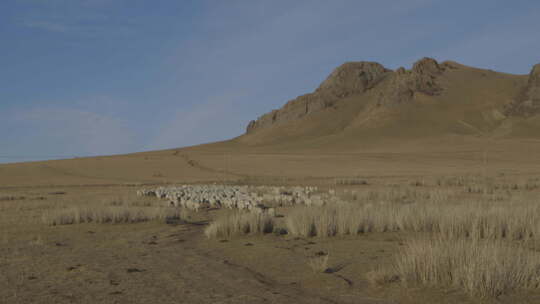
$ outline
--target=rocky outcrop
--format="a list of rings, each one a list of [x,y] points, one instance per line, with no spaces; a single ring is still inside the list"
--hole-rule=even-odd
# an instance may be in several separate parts
[[[277,123],[285,122],[297,119],[314,112],[331,107],[340,99],[353,95],[362,93],[373,87],[392,71],[378,63],[372,62],[347,62],[334,70],[320,85],[313,93],[300,96],[290,101],[282,108],[278,110],[274,110],[250,122],[247,127],[247,133],[250,133],[257,129],[265,128]]]
[[[540,64],[536,64],[533,68],[530,73],[528,83],[527,90],[527,94],[528,100],[530,100],[534,103],[540,106]]]
[[[540,64],[536,64],[532,69],[529,75],[527,84],[521,91],[515,99],[515,100],[508,105],[505,110],[505,115],[518,116],[523,116],[525,117],[534,115],[540,113]]]
[[[319,87],[315,92],[325,92],[337,97],[345,97],[348,95],[356,93],[361,93],[377,84],[382,78],[382,76],[391,71],[380,64],[373,62],[348,62],[335,69]]]
[[[385,90],[380,92],[377,104],[378,106],[385,105],[393,105],[409,101],[413,98],[415,93],[421,93],[432,96],[440,93],[443,89],[436,83],[436,78],[444,71],[444,67],[438,64],[436,60],[429,58],[423,58],[415,63],[410,71],[403,68],[398,69],[392,74],[389,86]]]
[[[290,101],[278,110],[274,110],[250,122],[247,127],[247,134],[259,129],[266,128],[278,123],[286,122],[298,119],[315,112],[334,106],[337,101],[352,95],[363,93],[375,87],[384,80],[388,85],[379,94],[377,105],[393,105],[410,101],[417,92],[429,95],[437,95],[443,90],[437,83],[437,77],[446,69],[446,65],[439,65],[436,60],[429,58],[423,58],[415,63],[410,71],[400,68],[394,72],[375,62],[348,62],[335,69],[320,85],[313,93],[307,94]]]

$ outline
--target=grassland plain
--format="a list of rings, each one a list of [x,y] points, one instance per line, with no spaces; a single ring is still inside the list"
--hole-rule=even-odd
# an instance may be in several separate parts
[[[540,189],[540,175],[534,155],[500,150],[486,165],[481,148],[453,153],[419,152],[416,161],[410,151],[375,152],[329,156],[323,153],[261,154],[259,159],[249,147],[244,150],[245,162],[240,161],[243,153],[219,152],[203,146],[184,150],[172,150],[122,156],[5,165],[1,166],[0,231],[1,254],[0,301],[8,303],[143,303],[159,301],[163,303],[238,303],[272,301],[279,303],[318,303],[538,303],[540,295],[534,284],[535,255],[538,250],[537,199]],[[277,207],[277,217],[271,217],[273,232],[263,229],[240,229],[240,233],[207,238],[205,230],[236,212],[224,210],[205,210],[194,212],[167,209],[160,200],[135,196],[136,190],[153,185],[212,182],[259,185],[317,185],[322,192],[332,188],[346,202],[342,205],[317,207],[287,206]],[[505,269],[521,270],[519,284],[510,285],[493,277],[491,285],[474,280],[451,281],[435,274],[411,272],[411,268],[420,269],[419,261],[433,261],[428,267],[436,273],[453,258],[438,259],[437,250],[451,254],[444,246],[455,248],[460,257],[472,259],[479,256],[457,248],[471,248],[467,242],[477,242],[489,247],[478,247],[475,252],[487,250],[503,260],[510,253],[522,257]],[[42,178],[33,185],[22,182],[26,176],[35,177],[35,173]],[[57,217],[90,220],[69,220],[63,225],[51,225]],[[148,161],[154,163],[144,171],[136,165]],[[494,269],[495,274],[508,278],[504,269]],[[228,153],[228,164],[223,164],[223,156]],[[302,231],[294,225],[310,227]]]

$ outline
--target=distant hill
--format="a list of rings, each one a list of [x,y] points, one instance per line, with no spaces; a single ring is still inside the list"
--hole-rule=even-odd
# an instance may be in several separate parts
[[[423,58],[413,64],[410,70],[403,68],[391,70],[376,62],[347,62],[336,68],[314,92],[300,96],[288,102],[281,108],[270,112],[249,123],[245,134],[234,140],[249,145],[288,144],[292,146],[310,146],[317,147],[323,145],[344,146],[390,139],[415,139],[465,136],[497,138],[540,138],[540,64],[533,67],[530,75],[514,75],[470,67],[451,61],[439,62],[430,58]]]

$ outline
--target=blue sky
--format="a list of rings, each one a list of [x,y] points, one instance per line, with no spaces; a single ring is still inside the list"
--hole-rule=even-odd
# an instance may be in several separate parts
[[[427,56],[510,73],[527,74],[533,64],[540,62],[540,1],[505,1],[384,0],[378,1],[346,0],[244,1],[118,0],[1,0],[0,6],[0,162],[5,162],[120,153],[177,147],[230,138],[241,134],[249,121],[299,95],[312,91],[337,66],[346,61],[378,61],[389,68],[408,67],[419,58]]]

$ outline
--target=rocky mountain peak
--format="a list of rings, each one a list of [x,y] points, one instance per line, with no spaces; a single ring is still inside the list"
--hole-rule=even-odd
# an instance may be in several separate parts
[[[531,86],[540,87],[540,63],[535,65],[534,65],[529,75],[529,80],[528,85]]]
[[[339,96],[345,93],[356,92],[362,92],[374,86],[384,75],[390,71],[380,64],[375,62],[364,62],[348,62],[343,64],[337,68],[322,82],[317,91],[330,91]]]
[[[438,84],[436,79],[445,69],[439,65],[437,61],[431,58],[425,57],[414,63],[411,70],[407,70],[402,67],[398,68],[392,76],[390,80],[390,84],[385,91],[380,93],[378,103],[379,106],[386,105],[394,105],[405,102],[409,102],[414,96],[414,94],[419,93],[430,95],[437,95],[443,90]]]
[[[527,84],[521,91],[519,95],[509,104],[507,106],[505,110],[505,115],[524,116],[529,116],[534,115],[540,113],[540,63],[533,66],[530,73]]]
[[[363,62],[347,62],[334,69],[330,75],[325,79],[313,93],[300,96],[286,103],[284,107],[278,110],[274,110],[260,117],[256,120],[250,121],[246,129],[247,133],[251,133],[254,130],[267,127],[277,123],[285,122],[297,119],[323,109],[331,107],[339,100],[351,95],[360,94],[373,87],[384,78],[388,74],[392,72],[379,63],[362,61]]]
[[[378,105],[393,105],[404,102],[410,102],[416,93],[431,95],[438,95],[442,90],[435,79],[446,69],[432,58],[422,58],[414,64],[411,70],[400,68],[394,72],[375,62],[364,61],[356,62],[347,62],[334,69],[330,75],[325,79],[313,93],[300,96],[288,102],[280,109],[272,111],[260,117],[256,120],[250,121],[247,127],[247,134],[255,130],[268,127],[278,123],[295,120],[317,111],[332,107],[340,100],[352,95],[362,94],[368,90],[374,88],[383,81],[389,84],[379,93]]]
[[[435,59],[424,57],[413,64],[412,71],[417,74],[426,74],[431,75],[433,76],[438,75],[444,71],[444,70],[438,63]]]

